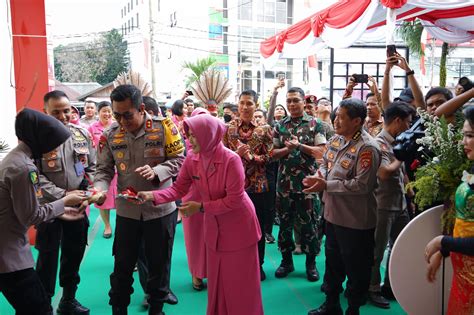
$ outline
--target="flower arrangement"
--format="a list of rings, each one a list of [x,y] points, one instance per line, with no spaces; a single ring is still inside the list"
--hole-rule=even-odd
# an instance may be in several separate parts
[[[470,169],[471,164],[464,153],[461,141],[463,137],[462,132],[462,126],[455,126],[448,124],[444,117],[439,118],[430,114],[420,109],[419,113],[425,127],[425,136],[415,141],[420,145],[419,149],[427,162],[426,164],[417,168],[415,174],[415,181],[408,184],[408,188],[412,188],[416,190],[415,203],[421,208],[437,204],[444,204],[446,209],[442,219],[442,229],[444,234],[450,234],[454,225],[454,196],[457,188],[466,170]]]

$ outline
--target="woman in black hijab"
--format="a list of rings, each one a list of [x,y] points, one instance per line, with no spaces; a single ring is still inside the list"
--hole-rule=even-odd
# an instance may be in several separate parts
[[[71,135],[68,129],[59,121],[42,113],[29,109],[24,109],[17,116],[15,124],[15,131],[20,143],[0,162],[0,230],[2,234],[0,242],[0,290],[19,315],[37,315],[50,314],[49,303],[46,293],[36,273],[33,268],[34,262],[27,237],[27,231],[29,227],[65,214],[65,206],[73,206],[81,203],[86,199],[85,192],[73,192],[61,199],[41,206],[38,199],[43,196],[39,184],[39,173],[31,158],[39,158],[45,153],[52,151],[68,139]]]

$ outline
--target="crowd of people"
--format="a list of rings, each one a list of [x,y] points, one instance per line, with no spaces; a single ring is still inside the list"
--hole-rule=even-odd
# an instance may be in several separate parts
[[[473,85],[459,84],[454,95],[447,88],[433,87],[424,96],[406,59],[397,54],[388,58],[381,91],[371,75],[366,83],[359,83],[355,76],[350,77],[342,101],[334,107],[328,98],[306,94],[299,86],[286,89],[286,105],[277,104],[277,96],[285,87],[285,80],[277,80],[267,110],[258,105],[258,94],[252,90],[241,91],[236,104],[224,104],[219,118],[219,104],[208,99],[200,108],[187,93],[168,108],[161,108],[152,97],[143,96],[139,88],[131,84],[118,85],[111,93],[109,102],[86,102],[83,118],[62,91],[52,91],[44,95],[44,114],[26,108],[17,115],[15,128],[19,143],[0,164],[0,228],[6,231],[0,242],[0,290],[19,314],[53,314],[51,299],[54,295],[59,263],[59,284],[63,289],[57,314],[90,314],[90,310],[78,301],[75,296],[80,281],[79,270],[87,242],[89,204],[95,203],[104,222],[103,238],[113,238],[114,267],[110,277],[109,303],[114,315],[127,314],[132,288],[134,268],[138,267],[149,315],[163,314],[164,303],[177,304],[177,298],[170,288],[171,260],[176,224],[182,220],[192,288],[208,291],[207,314],[264,314],[260,282],[266,280],[265,246],[276,241],[273,232],[274,222],[279,224],[277,243],[282,259],[274,273],[276,278],[287,278],[295,269],[293,254],[305,254],[305,278],[312,283],[321,280],[316,264],[324,236],[325,268],[321,289],[327,297],[321,306],[309,311],[308,315],[343,315],[339,296],[343,291],[348,303],[345,315],[359,314],[366,301],[386,310],[395,297],[391,289],[387,263],[383,283],[380,270],[387,244],[389,252],[401,231],[414,216],[414,191],[404,189],[412,177],[404,162],[394,157],[395,138],[411,127],[419,108],[456,124],[459,119],[464,122],[464,147],[469,160],[474,159],[474,107],[465,105],[474,97]],[[473,266],[473,208],[468,201],[474,181],[460,186],[456,199],[457,218],[454,236],[437,236],[426,248],[428,280],[433,281],[442,257],[450,253],[456,267],[449,314],[473,314],[474,275],[461,267]],[[390,99],[390,72],[394,66],[404,70],[409,84],[394,100]],[[31,224],[37,227],[36,247],[39,253],[36,266],[27,243],[26,231]],[[356,84],[366,84],[370,90],[364,101],[351,97]],[[111,209],[117,210],[114,234],[109,219]]]

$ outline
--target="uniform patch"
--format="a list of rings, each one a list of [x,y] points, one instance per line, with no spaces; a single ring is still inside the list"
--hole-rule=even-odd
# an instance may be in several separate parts
[[[172,129],[172,133],[173,135],[177,135],[178,133],[178,131],[176,127],[173,127]]]
[[[120,144],[126,141],[122,138],[118,138],[113,140],[112,139],[112,143],[116,144]]]
[[[122,171],[126,171],[127,167],[127,165],[126,164],[122,162],[122,163],[119,164],[119,169]]]
[[[56,164],[55,161],[52,160],[47,163],[48,167],[53,168],[57,165]]]
[[[153,127],[152,120],[148,119],[146,121],[145,128],[148,130],[152,128]]]
[[[336,148],[340,147],[340,143],[339,139],[332,141],[330,145]]]
[[[154,141],[159,140],[160,140],[161,136],[160,138],[160,135],[150,135],[146,137],[148,138],[146,139]]]
[[[123,138],[125,135],[125,133],[122,132],[114,134],[114,136],[112,137],[117,138]]]
[[[352,147],[349,149],[351,153],[355,153],[356,151],[356,147]]]
[[[101,153],[107,141],[107,138],[103,135],[101,135],[99,142],[99,152]]]
[[[363,169],[365,169],[369,168],[372,164],[372,158],[373,160],[372,152],[370,151],[365,151],[361,153],[360,158],[360,164]]]
[[[73,133],[74,137],[74,139],[78,141],[83,141],[87,139],[84,136],[79,130],[75,129],[74,129]]]
[[[345,169],[349,169],[350,165],[350,161],[348,160],[345,160],[341,161],[341,166]]]
[[[357,141],[358,140],[360,139],[362,133],[360,132],[362,131],[357,131],[352,138],[352,139]]]
[[[116,156],[118,157],[116,158],[122,159],[124,156],[124,152],[120,151],[118,152],[117,152]]]
[[[334,153],[333,152],[329,152],[328,154],[328,158],[332,160],[334,157]]]
[[[38,173],[35,171],[30,171],[29,173],[29,177],[33,185],[37,185],[39,182]]]
[[[163,123],[165,130],[165,145],[166,155],[176,155],[182,153],[184,150],[184,146],[180,135],[179,132],[175,135],[172,130],[176,127],[172,121],[168,118],[163,121]]]

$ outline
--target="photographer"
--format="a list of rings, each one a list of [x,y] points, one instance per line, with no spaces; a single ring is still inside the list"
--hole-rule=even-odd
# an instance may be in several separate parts
[[[424,109],[426,108],[422,93],[419,85],[414,75],[414,70],[411,70],[405,58],[399,54],[395,52],[394,56],[389,56],[386,61],[386,65],[382,87],[381,100],[382,109],[384,110],[388,107],[391,102],[390,97],[390,72],[395,65],[405,71],[408,79],[409,86],[411,89],[413,96],[413,101],[409,104],[416,108],[420,107]]]

